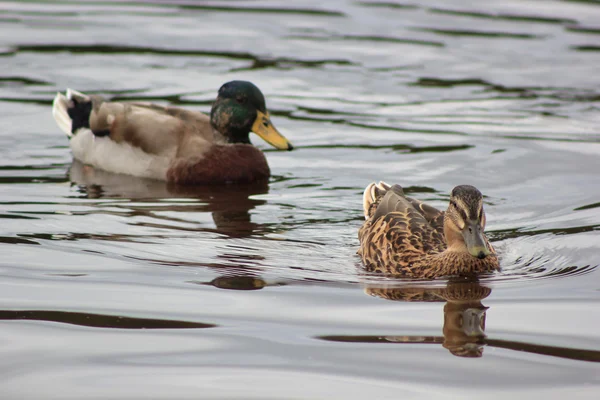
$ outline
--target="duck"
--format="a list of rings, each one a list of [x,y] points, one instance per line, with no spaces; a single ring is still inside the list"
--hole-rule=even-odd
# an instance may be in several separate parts
[[[470,185],[459,185],[452,189],[448,207],[445,212],[415,199],[406,196],[400,185],[390,185],[384,182],[373,182],[366,187],[363,196],[363,208],[365,220],[359,229],[358,236],[360,244],[358,252],[367,271],[395,276],[419,279],[432,279],[447,276],[474,276],[499,270],[499,261],[495,250],[484,233],[486,218],[483,206],[483,196],[478,189]]]
[[[234,183],[249,183],[269,179],[270,171],[265,154],[250,142],[249,133],[253,132],[278,150],[292,150],[293,146],[275,127],[271,121],[263,93],[252,82],[235,80],[221,85],[209,116],[197,111],[142,102],[129,102],[109,101],[98,95],[88,95],[68,88],[65,94],[58,92],[53,101],[52,114],[58,126],[68,137],[73,157],[85,164],[106,171],[186,185],[204,185]]]

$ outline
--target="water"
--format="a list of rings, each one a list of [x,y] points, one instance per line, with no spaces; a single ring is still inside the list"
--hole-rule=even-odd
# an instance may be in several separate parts
[[[4,399],[209,398],[214,399],[421,398],[597,398],[600,388],[600,235],[600,45],[600,4],[593,1],[469,1],[363,2],[338,0],[326,2],[241,1],[235,2],[4,1],[0,3],[0,356],[0,391]],[[52,120],[50,106],[54,93],[67,87],[128,99],[145,100],[208,111],[219,85],[231,79],[250,79],[264,91],[274,124],[296,145],[296,152],[276,152],[255,137],[254,142],[265,151],[274,175],[267,186],[184,188],[107,173],[72,162],[67,140]],[[489,235],[501,256],[502,272],[482,278],[479,283],[455,281],[414,282],[365,274],[356,255],[363,188],[374,179],[401,184],[415,197],[445,208],[451,187],[465,183],[476,185],[485,195]]]

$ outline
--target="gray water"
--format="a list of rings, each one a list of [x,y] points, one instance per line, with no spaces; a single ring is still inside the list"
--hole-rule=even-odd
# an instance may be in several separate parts
[[[405,2],[317,1],[151,1],[2,1],[0,5],[0,390],[2,399],[362,399],[501,398],[596,399],[600,391],[600,27],[600,3],[593,1],[409,1]],[[294,152],[277,152],[255,137],[253,142],[266,152],[273,175],[268,185],[183,188],[100,171],[73,161],[67,141],[52,119],[50,108],[54,92],[68,88],[130,100],[145,100],[208,112],[220,84],[233,79],[251,80],[264,91],[274,124],[298,147]],[[365,274],[356,253],[364,187],[374,179],[402,184],[412,196],[443,208],[454,185],[476,185],[485,195],[488,234],[500,255],[503,271],[472,283],[449,281],[417,282]]]

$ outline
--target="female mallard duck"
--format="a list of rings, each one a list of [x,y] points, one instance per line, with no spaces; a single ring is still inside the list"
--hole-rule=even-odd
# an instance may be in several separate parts
[[[270,120],[262,92],[252,82],[232,81],[221,86],[209,116],[199,112],[147,103],[110,102],[97,95],[88,95],[67,89],[66,96],[58,92],[53,103],[53,115],[60,128],[68,135],[74,157],[82,162],[107,171],[185,184],[210,184],[232,182],[250,182],[269,178],[270,171],[264,154],[250,143],[249,132],[254,132],[277,149],[292,150],[292,144],[276,130]]]
[[[366,267],[370,271],[416,278],[433,278],[450,275],[469,275],[498,270],[499,264],[495,251],[484,234],[486,219],[483,209],[483,197],[479,190],[472,186],[466,185],[457,186],[452,191],[448,210],[444,212],[405,196],[402,189],[399,185],[390,186],[383,182],[378,184],[372,183],[364,191],[363,204],[366,221],[359,231],[360,248],[358,252]]]

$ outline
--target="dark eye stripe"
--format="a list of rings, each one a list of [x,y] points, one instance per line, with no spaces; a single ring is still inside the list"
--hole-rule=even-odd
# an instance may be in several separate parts
[[[465,212],[462,208],[458,207],[456,203],[452,200],[451,199],[450,203],[458,212],[463,220],[464,221],[466,222],[468,220],[467,216]]]

